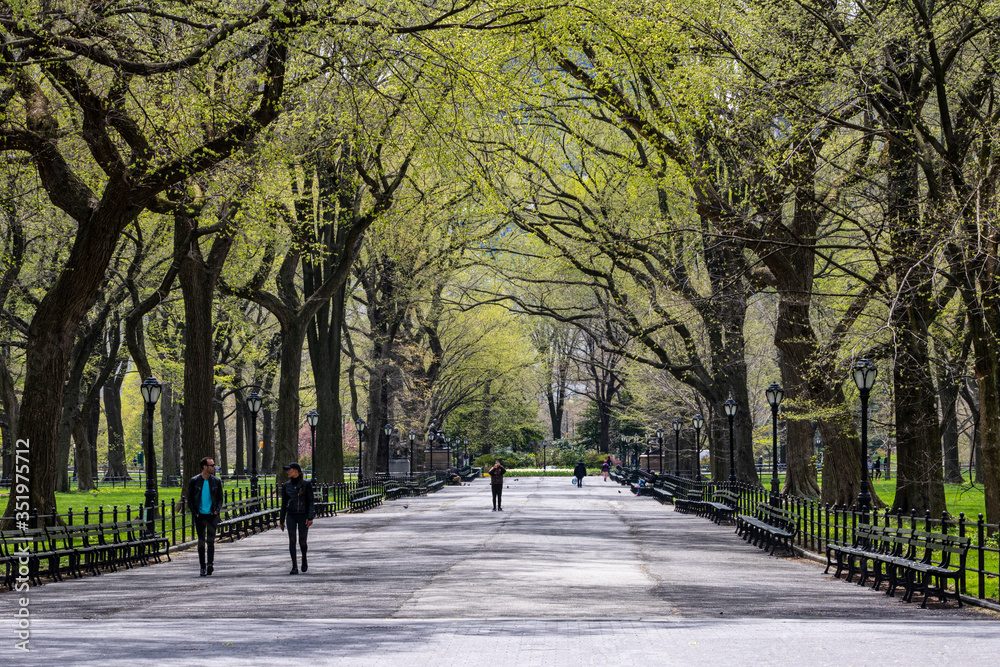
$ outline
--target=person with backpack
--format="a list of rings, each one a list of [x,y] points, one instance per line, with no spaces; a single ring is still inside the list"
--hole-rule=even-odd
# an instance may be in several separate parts
[[[607,482],[610,470],[610,457],[604,461],[601,468],[603,475],[604,481]]]
[[[577,479],[577,487],[582,489],[582,483],[583,479],[587,474],[587,469],[583,461],[581,459],[577,464],[574,470],[574,475]]]

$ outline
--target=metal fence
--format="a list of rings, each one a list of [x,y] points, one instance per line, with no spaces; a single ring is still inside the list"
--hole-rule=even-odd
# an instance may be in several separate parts
[[[941,517],[932,517],[929,510],[923,513],[892,513],[889,508],[877,508],[867,512],[869,525],[905,527],[932,532],[948,533],[970,538],[971,543],[967,558],[965,578],[959,582],[960,591],[967,599],[986,600],[996,603],[1000,602],[1000,549],[998,545],[1000,526],[986,523],[982,512],[975,518],[966,517],[963,512],[955,516],[943,513]],[[863,523],[863,513],[855,506],[835,506],[811,499],[779,494],[777,503],[795,517],[797,524],[794,545],[803,550],[822,555],[830,543],[851,544],[858,525]],[[771,501],[770,491],[764,487],[742,483],[718,482],[698,482],[685,478],[663,475],[658,480],[668,480],[685,488],[701,492],[703,500],[711,501],[715,490],[729,490],[738,492],[739,502],[738,513],[752,513],[757,504]]]

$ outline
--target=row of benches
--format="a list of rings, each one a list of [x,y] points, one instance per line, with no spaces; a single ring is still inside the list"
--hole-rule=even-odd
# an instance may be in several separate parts
[[[66,574],[78,579],[85,571],[97,576],[103,568],[114,572],[120,567],[131,568],[136,565],[146,565],[152,558],[159,562],[163,555],[170,561],[168,540],[163,537],[145,535],[146,523],[141,518],[126,521],[21,529],[0,532],[0,562],[4,570],[4,584],[11,590],[20,572],[21,562],[26,559],[28,580],[39,586],[43,575],[58,581]]]
[[[839,578],[844,569],[848,570],[846,580],[850,582],[855,574],[860,574],[858,585],[864,585],[869,577],[873,578],[872,590],[878,590],[884,581],[887,585],[886,594],[893,596],[900,585],[904,587],[903,600],[909,602],[917,591],[923,595],[921,607],[925,607],[931,594],[946,602],[949,595],[948,582],[954,581],[955,592],[951,594],[961,607],[958,582],[964,577],[967,554],[971,541],[968,537],[915,529],[910,527],[876,526],[863,524],[854,529],[851,543],[829,542],[826,547],[827,567],[836,566],[835,576]]]

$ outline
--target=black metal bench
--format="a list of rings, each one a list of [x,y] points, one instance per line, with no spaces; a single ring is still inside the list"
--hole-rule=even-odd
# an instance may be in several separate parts
[[[406,493],[408,493],[408,488],[400,485],[395,485],[393,486],[387,486],[384,491],[386,500],[394,500]]]
[[[735,521],[735,514],[739,507],[739,497],[737,493],[729,490],[715,490],[712,501],[705,501],[702,506],[715,523],[720,524],[724,521]]]
[[[261,497],[250,496],[239,500],[232,501],[223,505],[220,511],[220,520],[217,526],[217,540],[228,536],[231,541],[241,537],[260,532],[275,525],[280,511],[276,508],[265,508]]]
[[[445,483],[444,480],[437,480],[427,484],[426,487],[427,492],[433,492],[438,490],[443,487]]]
[[[831,543],[827,547],[827,571],[835,562],[837,567],[835,574],[838,578],[846,566],[848,572],[846,580],[850,582],[856,572],[860,574],[858,585],[864,585],[870,575],[874,577],[872,588],[877,591],[883,582],[887,583],[886,594],[892,596],[900,585],[904,587],[903,601],[911,602],[914,594],[920,592],[923,596],[921,607],[925,607],[931,594],[946,603],[950,594],[962,606],[959,583],[965,575],[967,554],[971,538],[904,527],[861,525],[856,527],[850,544]],[[948,591],[948,581],[954,581],[954,594]]]
[[[371,487],[362,487],[353,493],[350,500],[351,511],[363,511],[380,505],[382,500],[382,495],[378,493],[371,493]]]
[[[675,490],[673,501],[674,506],[677,511],[684,513],[692,513],[701,514],[705,512],[707,505],[703,498],[703,494],[700,489],[688,488],[678,485]]]
[[[736,514],[736,532],[745,540],[773,555],[779,546],[783,547],[791,554],[793,550],[791,544],[797,530],[796,518],[785,509],[762,502],[757,504],[752,514]]]

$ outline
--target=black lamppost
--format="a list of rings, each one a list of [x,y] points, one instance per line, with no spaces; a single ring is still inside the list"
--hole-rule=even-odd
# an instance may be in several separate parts
[[[783,398],[783,389],[774,381],[766,390],[766,397],[772,412],[772,478],[771,501],[772,506],[778,507],[779,502],[778,455],[778,437],[777,433],[778,409]]]
[[[141,393],[146,406],[147,420],[147,428],[145,440],[147,444],[145,457],[146,471],[145,511],[146,527],[146,535],[151,538],[155,533],[155,516],[157,500],[156,473],[155,455],[153,447],[153,429],[154,409],[161,392],[161,384],[150,375],[140,386]]]
[[[389,470],[390,444],[391,440],[391,436],[393,432],[393,428],[392,423],[386,422],[383,428],[383,432],[386,437],[386,460],[385,471],[388,475]]]
[[[647,457],[647,473],[651,473],[651,448],[648,433],[644,428],[642,437],[643,441],[643,447],[645,448]]]
[[[463,437],[464,451],[464,456],[465,466],[472,466],[469,457],[469,440],[466,436],[464,439]]]
[[[543,453],[543,467],[542,465],[543,472],[546,468],[546,448],[547,444],[545,440],[544,439],[542,443]]]
[[[256,418],[262,404],[262,399],[255,390],[248,397],[246,402],[247,407],[251,414],[252,426],[251,459],[251,495],[255,497],[259,495],[257,464]]]
[[[657,433],[658,451],[658,456],[659,460],[658,467],[658,474],[663,475],[663,428],[657,423],[656,435]]]
[[[675,476],[679,476],[680,472],[679,461],[679,436],[682,425],[682,420],[679,418],[675,418],[672,422],[672,426],[675,433],[675,467],[674,472]]]
[[[409,473],[412,475],[414,472],[414,453],[415,439],[416,435],[415,431],[411,429],[408,434],[408,436],[410,447],[410,458]]]
[[[429,456],[430,460],[429,465],[429,470],[434,471],[434,444],[436,435],[435,428],[435,422],[432,421],[428,431],[427,437]]]
[[[732,397],[729,397],[724,403],[725,412],[728,418],[729,428],[729,451],[730,467],[729,480],[731,484],[736,482],[736,478],[734,462],[734,447],[733,426],[734,418],[738,409],[738,405]]]
[[[319,414],[315,409],[311,409],[306,415],[307,421],[310,427],[311,435],[311,447],[310,451],[312,471],[312,478],[315,479],[315,470],[316,466],[315,455],[315,429],[319,418]]]
[[[870,393],[877,376],[877,368],[873,362],[867,359],[860,359],[854,363],[853,372],[854,380],[860,392],[862,407],[861,434],[861,483],[859,495],[857,501],[862,514],[862,523],[868,524],[869,519],[868,514],[871,504],[871,498],[868,473],[868,444],[867,440],[868,404]]]
[[[695,445],[695,455],[696,479],[699,483],[701,481],[700,464],[700,431],[704,424],[704,419],[701,414],[696,414],[693,419],[693,423],[696,432]]]
[[[358,438],[358,454],[359,454],[357,479],[359,486],[363,476],[363,445],[365,438],[366,421],[362,418],[359,418],[356,423]]]

